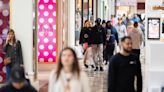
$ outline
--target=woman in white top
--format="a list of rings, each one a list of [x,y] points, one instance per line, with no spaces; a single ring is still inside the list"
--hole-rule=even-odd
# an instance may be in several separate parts
[[[90,87],[87,75],[83,72],[80,69],[77,56],[75,52],[72,48],[66,47],[68,48],[63,49],[59,57],[59,59],[56,71],[52,71],[51,75],[50,73],[49,83],[48,92],[90,92]]]

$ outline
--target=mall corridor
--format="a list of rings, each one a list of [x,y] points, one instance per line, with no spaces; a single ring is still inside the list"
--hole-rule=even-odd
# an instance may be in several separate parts
[[[164,92],[164,24],[164,0],[0,0],[0,92]]]
[[[82,70],[86,72],[89,77],[89,81],[91,89],[91,92],[107,92],[107,72],[108,66],[104,66],[105,71],[101,72],[94,72],[94,71],[90,69],[86,69],[84,66],[82,61],[84,60],[79,60],[81,68],[82,68]],[[40,89],[39,92],[47,92],[48,88],[48,82],[50,71],[41,71],[39,75],[40,88],[38,89]],[[145,73],[145,49],[143,48],[141,52],[141,60],[143,77],[144,79]],[[145,88],[142,90],[146,90]],[[142,81],[145,82],[145,81],[146,80]]]

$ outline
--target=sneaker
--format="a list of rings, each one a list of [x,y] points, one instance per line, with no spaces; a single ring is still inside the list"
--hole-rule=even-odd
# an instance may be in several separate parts
[[[100,66],[100,71],[104,71],[102,66],[101,68]]]
[[[109,63],[106,61],[105,64],[106,65]]]
[[[86,68],[90,67],[86,64],[84,64],[85,68]]]
[[[93,71],[98,71],[98,67],[95,67],[97,68]]]
[[[94,65],[91,65],[92,68],[95,68]]]

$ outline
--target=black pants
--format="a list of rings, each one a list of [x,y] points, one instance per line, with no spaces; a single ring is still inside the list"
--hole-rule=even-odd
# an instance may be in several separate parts
[[[140,60],[140,49],[133,49],[132,51],[132,55],[133,54],[138,58],[136,59]]]
[[[107,44],[105,49],[104,52],[104,60],[109,61],[112,56],[113,56],[115,48],[115,44]]]

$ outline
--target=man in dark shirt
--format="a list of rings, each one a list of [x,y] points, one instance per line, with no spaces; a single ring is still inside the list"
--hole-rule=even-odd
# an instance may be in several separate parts
[[[140,60],[139,62],[136,56],[135,58],[135,55],[130,54],[132,50],[132,42],[130,37],[123,37],[121,40],[121,49],[120,53],[117,54],[111,58],[109,67],[108,78],[108,92],[142,92],[142,82],[141,67]],[[135,79],[137,79],[137,80],[136,84],[135,83]],[[135,88],[135,84],[136,86],[136,90]]]
[[[10,82],[4,86],[0,88],[0,92],[37,92],[31,85],[29,82],[30,81],[27,81],[25,77],[23,68],[21,67],[14,67],[12,70],[10,80]]]
[[[91,42],[93,54],[93,59],[95,63],[96,68],[95,71],[98,71],[100,67],[100,71],[103,71],[103,47],[105,44],[106,36],[105,32],[106,33],[104,28],[102,27],[101,23],[101,19],[99,18],[95,21],[96,23],[96,25],[92,28],[91,37]]]

